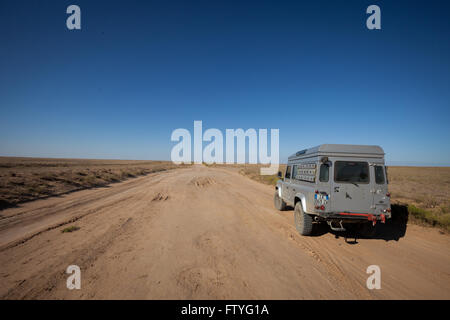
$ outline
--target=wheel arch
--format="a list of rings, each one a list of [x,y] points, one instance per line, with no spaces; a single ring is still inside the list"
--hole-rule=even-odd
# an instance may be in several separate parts
[[[281,185],[277,184],[275,187],[276,192],[277,192],[279,197],[282,198],[282,194],[280,193],[282,193],[282,189]]]
[[[304,194],[298,193],[297,193],[294,198],[294,208],[298,201],[299,203],[300,201],[302,208],[304,213],[305,212],[306,214],[306,198]]]

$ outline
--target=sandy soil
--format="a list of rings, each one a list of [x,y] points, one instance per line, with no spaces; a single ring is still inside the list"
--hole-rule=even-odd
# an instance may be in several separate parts
[[[330,233],[322,233],[314,237],[302,237],[296,232],[293,222],[293,211],[277,212],[273,206],[273,187],[256,182],[232,170],[194,166],[186,169],[157,173],[115,184],[110,187],[81,191],[59,197],[39,200],[0,212],[0,297],[4,299],[24,298],[29,299],[223,299],[450,299],[450,237],[430,228],[408,225],[405,236],[397,240],[359,239],[356,244],[350,244]],[[67,290],[65,269],[73,263],[81,267],[82,290]],[[379,265],[382,273],[382,290],[368,290],[366,286],[366,268],[373,264]],[[73,224],[81,228],[77,231],[63,234],[61,230]]]
[[[177,168],[177,166],[170,161],[108,160],[76,159],[27,158],[13,157],[0,157],[0,210],[13,207],[21,203],[50,197],[63,195],[71,192],[103,186],[151,173]]]

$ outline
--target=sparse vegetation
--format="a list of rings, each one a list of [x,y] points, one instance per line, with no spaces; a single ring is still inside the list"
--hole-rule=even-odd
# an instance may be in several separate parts
[[[76,226],[71,226],[66,228],[65,228],[60,232],[64,233],[68,233],[76,231],[80,229],[80,227]]]
[[[415,206],[411,204],[406,207],[408,207],[408,211],[412,219],[417,222],[439,227],[446,230],[446,231],[450,231],[450,214],[446,213],[437,213],[426,210]]]
[[[137,161],[113,160],[56,159],[21,158],[7,157],[0,157],[0,210],[28,201],[46,197],[64,194],[70,192],[89,188],[105,186],[109,184],[144,175],[177,167],[173,163],[166,161]]]

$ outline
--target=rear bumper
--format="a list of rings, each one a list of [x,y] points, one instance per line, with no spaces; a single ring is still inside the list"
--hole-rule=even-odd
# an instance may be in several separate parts
[[[324,212],[317,214],[320,220],[332,221],[353,222],[365,222],[369,221],[375,223],[378,221],[384,224],[387,219],[391,217],[382,213],[378,214],[364,213],[338,212]]]

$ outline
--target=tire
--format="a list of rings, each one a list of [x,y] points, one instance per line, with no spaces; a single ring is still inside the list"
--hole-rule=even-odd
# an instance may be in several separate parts
[[[280,211],[282,211],[286,210],[286,206],[287,206],[283,199],[279,197],[278,193],[278,189],[275,193],[274,198],[274,204],[276,209]]]
[[[298,201],[295,206],[294,211],[294,216],[295,224],[296,228],[300,235],[307,236],[311,235],[313,230],[313,218],[309,215],[305,213],[304,212],[300,201]]]

